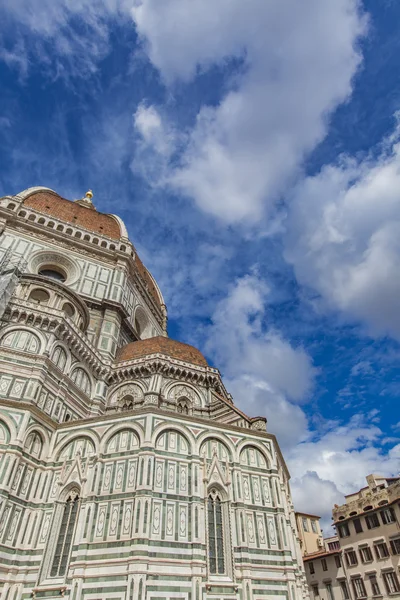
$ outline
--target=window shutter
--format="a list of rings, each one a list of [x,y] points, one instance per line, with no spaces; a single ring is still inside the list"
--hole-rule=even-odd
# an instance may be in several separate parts
[[[394,555],[398,554],[396,552],[396,547],[393,541],[391,539],[390,543],[392,554]]]
[[[366,520],[366,521],[368,529],[371,529],[371,526],[369,517],[367,515]]]
[[[384,510],[383,512],[382,510],[381,515],[382,523],[385,524],[387,524],[388,520],[387,522],[387,517]]]

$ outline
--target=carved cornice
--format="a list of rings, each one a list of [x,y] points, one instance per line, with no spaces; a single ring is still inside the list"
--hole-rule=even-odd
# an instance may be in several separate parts
[[[64,340],[82,361],[89,365],[98,376],[103,378],[108,374],[110,366],[110,361],[100,360],[97,349],[91,344],[87,338],[65,314],[63,311],[29,302],[29,301],[13,298],[9,303],[5,312],[3,318],[10,323],[16,323],[36,327],[44,331],[54,333],[59,339]]]
[[[90,318],[88,309],[85,303],[79,295],[61,282],[40,275],[30,274],[23,274],[20,280],[20,284],[29,283],[40,284],[44,287],[60,292],[71,302],[79,306],[79,308],[84,321],[83,326],[85,332],[88,326]],[[24,302],[15,296],[11,301],[20,302]]]
[[[357,515],[349,513],[353,513],[362,514],[370,511],[363,511],[367,507],[371,507],[373,508],[368,510],[382,508],[386,505],[398,500],[400,497],[400,481],[381,489],[374,491],[371,490],[365,493],[360,497],[340,506],[336,505],[335,506],[332,512],[333,518],[335,522],[344,520]]]
[[[119,363],[111,368],[108,381],[110,384],[138,378],[148,377],[154,374],[161,374],[166,377],[177,378],[182,381],[211,388],[218,392],[224,389],[219,372],[218,370],[211,367],[202,367],[179,361],[162,354],[153,354],[151,356]]]

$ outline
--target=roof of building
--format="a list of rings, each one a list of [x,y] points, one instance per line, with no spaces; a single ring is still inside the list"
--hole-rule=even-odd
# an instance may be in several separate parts
[[[314,553],[308,554],[303,555],[303,560],[304,562],[317,559],[320,558],[324,558],[324,557],[343,553],[341,549],[329,550],[322,549],[324,550],[322,550]]]
[[[295,514],[299,516],[311,517],[312,518],[317,519],[321,519],[321,517],[317,515],[303,512],[295,511]]]
[[[56,193],[50,190],[44,191],[35,191],[26,197],[23,203],[26,206],[48,215],[86,229],[109,237],[117,240],[121,238],[122,234],[119,221],[113,215],[101,213],[96,210],[93,204],[83,205],[63,198]]]
[[[91,202],[92,192],[88,192],[84,199],[73,201],[64,198],[51,189],[42,187],[32,187],[21,192],[15,197],[23,200],[22,204],[39,212],[93,232],[116,240],[129,237],[125,224],[117,215],[100,213]],[[134,260],[139,274],[144,282],[147,289],[158,307],[161,307],[164,303],[161,293],[155,281],[136,253],[135,252]]]
[[[167,337],[159,336],[150,338],[130,343],[120,348],[117,353],[116,360],[118,362],[137,359],[154,354],[163,354],[175,359],[183,361],[204,367],[209,365],[201,352],[193,346],[173,340]]]

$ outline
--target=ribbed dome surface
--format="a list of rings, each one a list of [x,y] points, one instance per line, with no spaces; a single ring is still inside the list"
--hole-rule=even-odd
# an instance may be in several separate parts
[[[206,359],[198,349],[190,345],[161,336],[154,337],[130,343],[120,348],[117,354],[116,361],[118,362],[137,359],[154,354],[164,354],[173,358],[201,366],[208,366]]]
[[[57,194],[50,191],[40,191],[32,194],[27,197],[24,202],[25,206],[30,207],[38,211],[56,218],[86,229],[109,237],[118,240],[121,236],[120,226],[117,220],[110,215],[100,213],[93,207],[82,206],[76,203],[63,198]]]

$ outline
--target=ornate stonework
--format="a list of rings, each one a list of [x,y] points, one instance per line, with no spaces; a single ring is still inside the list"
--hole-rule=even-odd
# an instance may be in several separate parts
[[[211,367],[198,349],[166,337],[166,310],[159,288],[136,254],[122,222],[111,215],[99,214],[90,199],[70,203],[50,190],[35,188],[0,199],[0,260],[6,251],[14,255],[18,266],[29,256],[27,271],[15,266],[3,299],[0,328],[0,595],[8,600],[68,598],[72,600],[260,600],[264,598],[308,599],[303,568],[293,526],[293,515],[287,470],[274,437],[267,433],[264,417],[250,418],[236,407],[216,368]],[[53,279],[61,274],[65,281]]]

